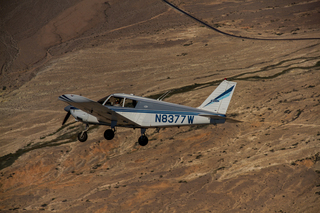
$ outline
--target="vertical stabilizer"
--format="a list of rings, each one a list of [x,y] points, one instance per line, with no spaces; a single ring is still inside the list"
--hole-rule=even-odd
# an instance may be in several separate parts
[[[216,113],[222,114],[226,114],[227,110],[237,83],[225,80],[224,80],[211,94],[198,108]]]

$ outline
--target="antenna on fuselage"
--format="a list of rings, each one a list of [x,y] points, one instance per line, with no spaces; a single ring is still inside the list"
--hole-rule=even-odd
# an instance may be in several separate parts
[[[161,101],[173,90],[170,90],[166,92],[157,99],[157,100]]]

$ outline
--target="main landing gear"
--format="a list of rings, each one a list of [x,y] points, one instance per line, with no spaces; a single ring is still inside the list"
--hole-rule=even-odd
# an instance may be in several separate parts
[[[106,140],[112,140],[114,137],[115,128],[114,130],[110,129],[108,129],[104,132],[104,136]]]
[[[138,140],[139,145],[144,146],[148,144],[148,139],[146,135],[145,134],[146,129],[141,129],[141,135]]]
[[[146,146],[148,143],[148,137],[145,135],[146,129],[141,129],[141,135],[138,140],[139,145],[144,146]],[[78,135],[78,139],[80,142],[84,142],[88,139],[88,135],[87,132],[89,128],[89,126],[87,123],[86,126],[85,130],[79,133]],[[112,140],[114,138],[115,132],[115,128],[111,129],[107,129],[104,133],[104,138],[107,140]]]

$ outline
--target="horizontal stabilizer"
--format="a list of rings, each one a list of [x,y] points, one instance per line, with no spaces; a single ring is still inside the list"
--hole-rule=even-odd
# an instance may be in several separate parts
[[[216,115],[206,114],[199,114],[199,116],[209,117],[210,118],[218,120],[226,120],[227,122],[231,122],[236,123],[243,122],[232,118],[228,118],[223,116]]]

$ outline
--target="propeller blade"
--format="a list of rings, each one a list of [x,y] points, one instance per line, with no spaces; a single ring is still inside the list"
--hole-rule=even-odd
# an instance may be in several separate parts
[[[64,109],[67,113],[63,121],[62,125],[64,125],[70,116],[71,115],[70,108],[71,110],[71,105],[69,105],[64,108]]]
[[[70,110],[66,115],[63,121],[62,125],[64,125],[70,116],[71,114]]]

